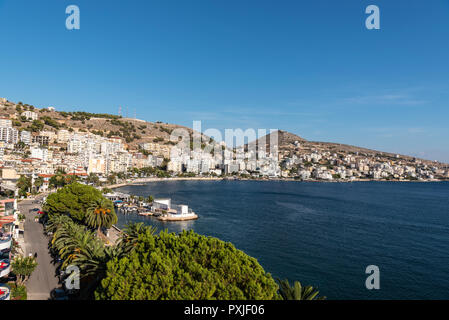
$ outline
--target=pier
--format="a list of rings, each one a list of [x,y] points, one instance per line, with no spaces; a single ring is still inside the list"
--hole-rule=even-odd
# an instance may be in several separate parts
[[[133,196],[123,193],[115,192],[104,195],[105,197],[114,202],[115,207],[123,214],[127,215],[130,214],[136,214],[142,216],[154,217],[160,221],[185,221],[198,219],[198,215],[194,212],[185,204],[172,206],[171,199],[155,199],[152,203],[148,204],[142,202],[136,201]]]

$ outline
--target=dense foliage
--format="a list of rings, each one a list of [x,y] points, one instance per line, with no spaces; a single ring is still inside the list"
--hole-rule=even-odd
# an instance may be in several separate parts
[[[208,299],[235,300],[281,299],[308,300],[319,299],[318,292],[312,287],[302,287],[298,281],[291,287],[287,280],[279,282],[279,287],[270,275],[259,264],[257,260],[236,249],[233,245],[215,238],[199,235],[191,231],[178,234],[165,232],[155,235],[155,229],[143,224],[133,224],[124,229],[117,243],[111,245],[108,239],[100,234],[100,228],[109,227],[118,220],[111,201],[104,198],[101,192],[93,187],[75,183],[63,188],[48,197],[44,209],[48,214],[45,229],[51,237],[50,247],[54,257],[62,260],[61,271],[72,265],[79,266],[82,290],[78,294],[80,299],[123,300],[204,300]],[[148,196],[148,201],[152,202],[152,197]],[[97,235],[92,229],[97,228]],[[147,200],[141,196],[140,201]]]
[[[11,283],[9,285],[11,289],[11,296],[12,300],[27,300],[27,290],[25,286],[23,285],[18,285]]]
[[[58,172],[58,173],[50,178],[49,183],[49,187],[52,188],[60,188],[78,181],[78,177],[75,175],[68,175],[62,172]]]
[[[191,231],[178,234],[163,232],[156,236],[151,232],[147,231],[140,233],[135,249],[121,259],[115,258],[108,262],[106,275],[96,293],[96,299],[174,299],[178,300],[199,299],[269,299],[278,298],[277,291],[278,287],[269,273],[268,275],[255,259],[236,249],[231,243],[227,243],[215,238],[198,235]]]
[[[18,189],[18,192],[19,196],[23,196],[23,197],[27,196],[27,192],[31,191],[32,184],[32,180],[31,177],[26,176],[22,175],[18,180],[16,185]]]
[[[20,286],[24,284],[31,275],[37,266],[36,258],[32,257],[26,257],[18,256],[12,261],[11,266],[14,273],[17,277],[16,285]]]
[[[58,113],[65,118],[69,117],[70,115],[71,119],[71,120],[78,121],[89,120],[92,118],[96,118],[115,119],[119,119],[122,117],[120,116],[108,114],[103,114],[84,112],[79,112],[81,111],[73,112],[62,112],[64,111]]]
[[[62,188],[53,194],[49,195],[44,206],[44,211],[50,215],[56,215],[67,214],[74,219],[80,221],[80,222],[84,220],[88,209],[92,207],[92,203],[98,202],[104,198],[101,191],[91,186],[78,183],[73,183]]]

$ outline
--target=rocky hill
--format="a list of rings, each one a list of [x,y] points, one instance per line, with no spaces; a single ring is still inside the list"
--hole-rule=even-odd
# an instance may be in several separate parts
[[[117,115],[103,114],[99,114],[84,112],[68,112],[45,109],[38,109],[31,105],[20,103],[9,102],[4,103],[0,103],[0,117],[13,119],[13,126],[20,130],[25,130],[33,132],[37,132],[45,130],[50,131],[57,131],[61,129],[80,132],[89,132],[106,137],[120,137],[124,139],[130,149],[136,149],[140,143],[151,142],[163,145],[171,145],[170,139],[170,135],[174,129],[183,128],[192,134],[192,129],[183,126],[159,122],[150,122],[142,120],[130,118],[123,118]],[[26,111],[31,111],[38,114],[39,119],[34,121],[21,115]]]
[[[300,155],[310,153],[315,151],[320,152],[326,152],[344,155],[351,155],[360,156],[368,158],[381,158],[389,160],[410,162],[419,161],[424,164],[431,164],[447,168],[448,164],[417,158],[410,156],[374,150],[366,148],[343,144],[326,142],[309,141],[299,136],[285,131],[280,130],[272,134],[274,134],[278,136],[278,151],[284,156]],[[270,152],[270,147],[271,133],[251,143],[246,146],[246,149],[253,146],[255,142],[257,146],[262,145],[266,140],[266,152]],[[276,137],[274,137],[272,141],[276,141]]]
[[[106,137],[118,136],[125,140],[130,150],[137,150],[140,143],[150,142],[165,145],[173,145],[170,141],[170,133],[178,127],[187,130],[192,136],[193,130],[183,126],[159,122],[151,122],[130,118],[123,118],[117,115],[82,112],[67,112],[48,109],[38,109],[31,105],[6,101],[0,101],[0,117],[13,119],[13,124],[17,129],[38,132],[43,130],[56,131],[63,129],[81,132],[89,132]],[[380,157],[394,160],[415,161],[414,157],[390,153],[337,143],[308,141],[296,135],[279,129],[277,133],[278,139],[278,149],[282,155],[288,155],[309,153],[314,150],[334,153],[359,155],[369,157]],[[270,151],[270,134],[245,146],[246,149],[255,144],[257,146],[262,145],[262,141],[266,141],[266,152]],[[39,120],[28,120],[22,116],[24,111],[32,111],[38,114]],[[419,159],[423,163],[436,163],[429,160]],[[447,164],[437,163],[438,165],[447,167]],[[203,136],[207,141],[210,137]]]

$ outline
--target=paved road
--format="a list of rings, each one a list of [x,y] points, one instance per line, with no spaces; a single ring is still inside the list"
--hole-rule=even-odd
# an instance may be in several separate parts
[[[52,259],[49,253],[48,246],[48,239],[43,232],[43,226],[34,220],[36,213],[29,213],[30,209],[37,207],[31,200],[26,200],[19,203],[19,209],[26,217],[24,237],[25,243],[24,254],[27,256],[30,252],[34,255],[37,251],[37,259],[38,265],[37,267],[27,282],[28,300],[46,300],[50,298],[50,292],[54,289],[58,287],[58,279],[56,276],[56,267],[51,263]]]

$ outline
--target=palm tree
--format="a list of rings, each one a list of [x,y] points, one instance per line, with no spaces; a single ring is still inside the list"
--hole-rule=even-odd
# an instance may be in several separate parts
[[[295,281],[292,287],[287,279],[283,280],[277,279],[279,286],[279,293],[284,300],[323,300],[327,297],[318,297],[319,291],[311,286],[302,287],[299,281]]]
[[[85,221],[88,226],[92,228],[96,228],[99,236],[101,233],[101,228],[109,228],[117,222],[117,216],[115,213],[113,204],[110,200],[103,198],[92,202],[86,213]]]
[[[48,223],[47,223],[45,227],[45,230],[48,234],[49,232],[53,233],[61,227],[70,223],[72,220],[71,218],[65,215],[49,215]]]
[[[87,178],[86,181],[89,183],[91,183],[95,185],[98,185],[99,181],[99,177],[94,173],[90,173]]]
[[[150,226],[146,226],[142,223],[135,223],[126,226],[122,235],[117,245],[117,246],[122,254],[127,254],[134,250],[138,243],[138,239],[140,234],[148,232],[149,234],[154,235],[157,231],[155,227]]]

